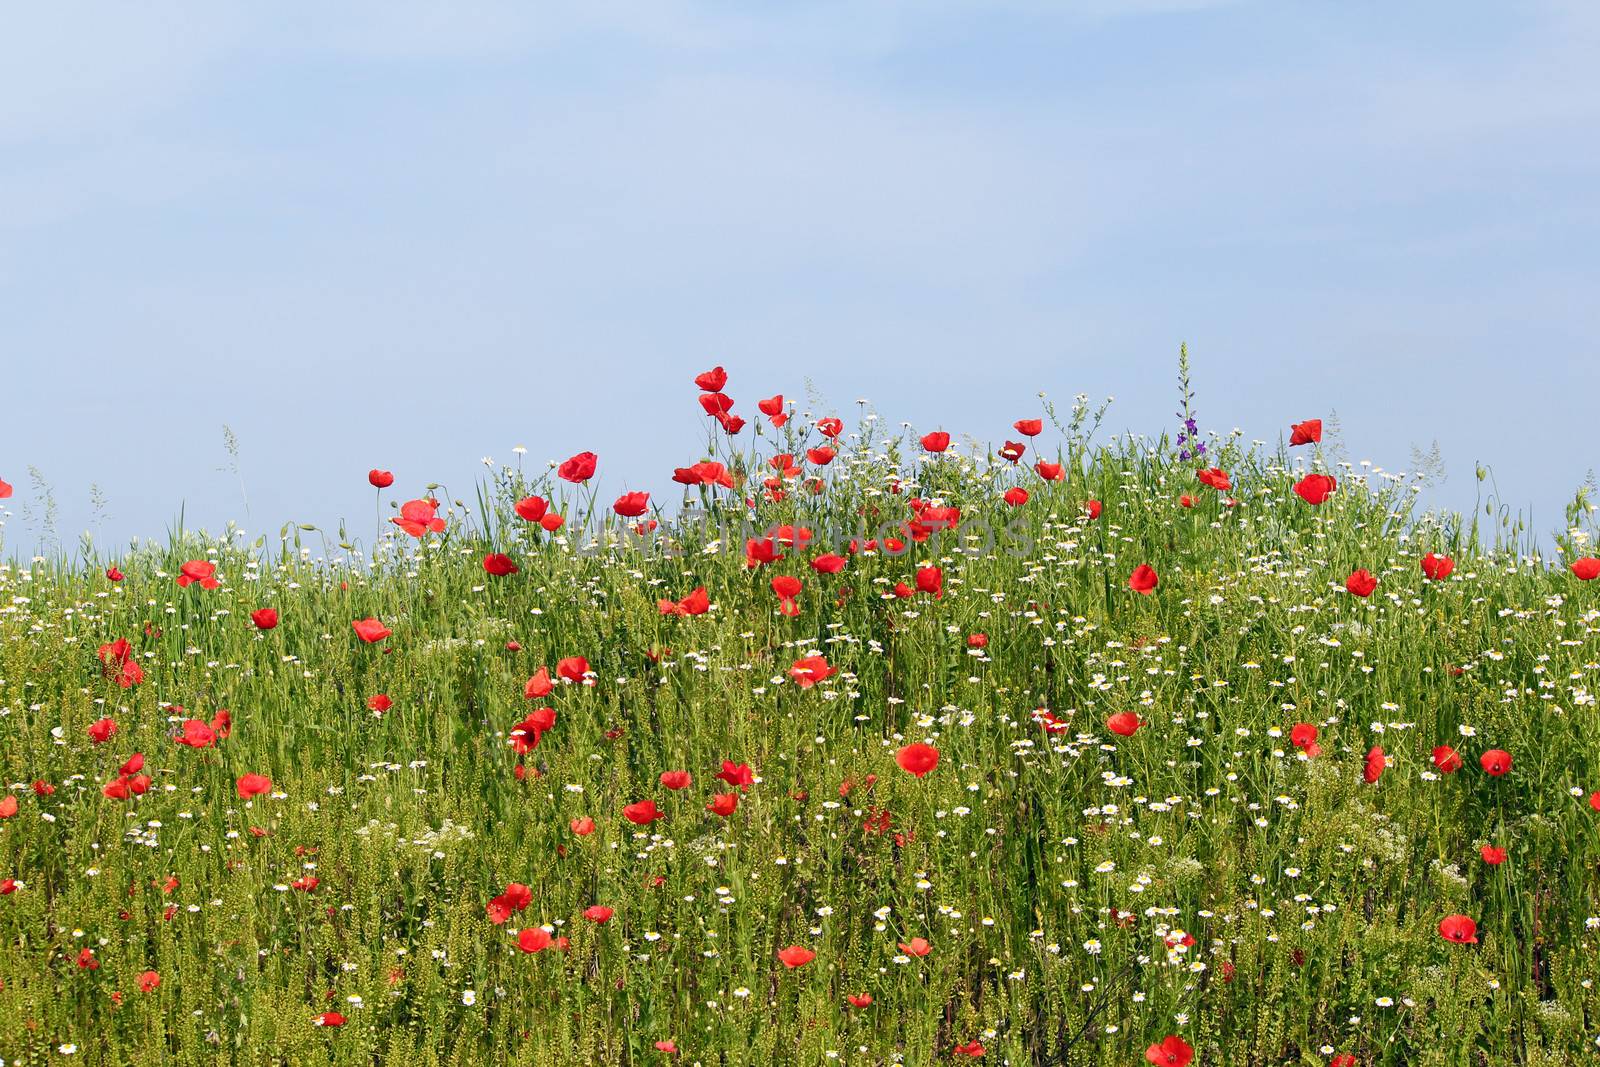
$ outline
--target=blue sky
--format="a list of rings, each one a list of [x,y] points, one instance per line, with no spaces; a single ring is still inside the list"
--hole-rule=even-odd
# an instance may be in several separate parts
[[[995,439],[1049,394],[1113,395],[1112,428],[1157,432],[1169,424],[1178,341],[1194,353],[1202,423],[1270,440],[1294,420],[1338,411],[1349,456],[1401,471],[1437,439],[1448,477],[1429,499],[1470,507],[1476,460],[1491,463],[1503,496],[1547,531],[1592,466],[1600,369],[1600,9],[1585,3],[1290,4],[1167,0],[859,3],[474,4],[253,5],[26,5],[10,12],[0,45],[0,477],[14,484],[6,552],[31,550],[37,536],[21,515],[35,465],[54,489],[63,542],[93,524],[91,484],[108,498],[100,542],[163,534],[182,506],[192,527],[246,518],[221,439],[225,422],[238,436],[253,533],[291,519],[368,528],[368,467],[392,467],[403,490],[442,480],[459,494],[482,467],[524,443],[533,461],[600,452],[604,490],[666,490],[703,440],[689,377],[719,362],[747,415],[760,395],[818,393],[846,417],[864,396],[886,417]]]

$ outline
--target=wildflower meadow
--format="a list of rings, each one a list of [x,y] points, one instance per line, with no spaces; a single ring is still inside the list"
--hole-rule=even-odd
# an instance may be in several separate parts
[[[1580,491],[1561,529],[1538,538],[1494,514],[1424,511],[1419,477],[1349,460],[1327,412],[1266,412],[1250,435],[1208,429],[1183,360],[1172,426],[1110,434],[1104,403],[1022,398],[1012,426],[893,426],[866,405],[820,411],[710,369],[661,402],[704,413],[705,438],[664,443],[661,471],[613,471],[596,441],[536,441],[560,462],[489,463],[477,487],[430,485],[427,471],[351,471],[349,527],[192,533],[118,552],[30,557],[9,538],[0,581],[0,1061],[19,1064],[1136,1064],[1498,1067],[1593,1062],[1600,1021],[1600,574],[1594,508]],[[673,496],[593,487],[666,478]]]

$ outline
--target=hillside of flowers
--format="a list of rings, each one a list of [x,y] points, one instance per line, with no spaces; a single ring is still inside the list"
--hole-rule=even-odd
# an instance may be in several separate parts
[[[1347,461],[1320,412],[1267,413],[1254,439],[1205,427],[1183,366],[1175,423],[1146,436],[1104,432],[1105,405],[1029,400],[1010,426],[893,426],[866,406],[820,411],[716,370],[684,375],[683,409],[704,413],[705,434],[650,471],[614,471],[595,442],[538,442],[560,462],[490,464],[476,492],[454,496],[415,471],[351,471],[351,507],[377,511],[365,531],[288,524],[263,538],[185,533],[113,558],[31,558],[7,544],[0,579],[0,1061],[12,1064],[767,1064],[1546,1065],[1593,1062],[1600,1019],[1600,592],[1593,509],[1581,495],[1542,556],[1465,516],[1420,511],[1418,477]],[[597,485],[665,484],[674,493],[599,493]]]

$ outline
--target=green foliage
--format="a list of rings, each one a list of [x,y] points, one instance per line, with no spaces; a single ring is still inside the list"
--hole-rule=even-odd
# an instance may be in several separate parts
[[[720,455],[743,489],[687,489],[694,510],[638,538],[566,483],[495,467],[469,505],[440,494],[449,531],[417,541],[387,530],[372,552],[291,522],[275,547],[189,533],[121,558],[122,582],[47,560],[0,568],[0,768],[20,811],[0,823],[0,874],[23,884],[0,900],[0,1055],[7,1064],[57,1063],[68,1044],[84,1063],[213,1064],[932,1063],[976,1039],[990,1062],[1128,1065],[1167,1033],[1185,1036],[1202,1064],[1326,1064],[1335,1051],[1366,1065],[1575,1063],[1594,1048],[1599,816],[1585,799],[1600,785],[1596,587],[1514,553],[1479,556],[1453,518],[1411,515],[1413,478],[1335,466],[1340,490],[1317,509],[1293,495],[1300,460],[1212,437],[1205,460],[1231,472],[1231,498],[1202,486],[1165,441],[1088,442],[1104,413],[1078,398],[1053,454],[1068,477],[1046,484],[1022,464],[918,452],[869,420],[832,463],[745,507],[774,469],[759,455]],[[817,575],[803,561],[852,539],[903,537],[913,496],[961,507],[957,528],[851,555],[842,574]],[[746,566],[742,524],[807,526],[815,540],[760,569]],[[592,685],[561,683],[545,703],[523,697],[528,676],[569,656],[587,657]],[[707,812],[724,759],[751,764],[757,779],[728,819]],[[214,748],[175,745],[183,721],[225,708],[234,727]],[[127,637],[145,680],[124,690],[106,673],[97,648]],[[100,792],[132,752],[143,752],[151,790],[121,801]],[[509,746],[512,728],[547,702],[558,721],[524,757]],[[553,535],[516,517],[514,502],[539,491],[569,523]],[[896,767],[895,750],[914,740],[938,747],[940,764],[919,780]],[[533,904],[501,926],[485,905],[513,881],[531,887]],[[1436,925],[1454,911],[1478,920],[1480,944],[1446,944]],[[705,585],[713,608],[703,616],[665,616],[656,607]],[[769,582],[779,572],[804,579],[797,616],[781,615]],[[802,655],[824,655],[836,674],[804,689],[787,672]],[[943,596],[896,596],[925,563],[943,569]],[[186,559],[216,562],[220,589],[174,583]],[[1425,582],[1417,561],[1427,550],[1457,554],[1449,581]],[[568,943],[523,954],[511,931],[539,924]],[[766,449],[804,455],[804,426],[761,432]],[[378,646],[357,641],[350,622],[372,615],[394,631]],[[1321,753],[1308,759],[1288,740],[1294,723],[1317,724]],[[667,818],[636,827],[620,811],[636,800],[655,799]],[[1509,775],[1484,775],[1476,757],[1490,747],[1514,754]],[[1466,769],[1438,775],[1429,755],[1441,743],[1460,749]],[[1363,757],[1381,742],[1391,763],[1376,784],[1362,782]],[[245,772],[270,776],[272,793],[242,801],[234,784]],[[520,573],[491,578],[480,564],[488,551],[510,553]],[[1342,586],[1357,566],[1381,581],[1366,600]],[[1161,573],[1150,597],[1126,586],[1142,562]],[[1145,722],[1131,738],[1104,726],[1120,710]],[[776,958],[791,943],[818,953],[794,971]],[[104,716],[119,726],[104,745],[86,734]],[[1032,499],[1013,509],[998,496],[1020,482]],[[673,768],[695,777],[681,792],[658,783]],[[1593,527],[1583,498],[1569,517],[1569,531]],[[269,605],[281,621],[260,631],[249,612]],[[1478,858],[1484,843],[1510,851],[1499,867]],[[582,917],[593,903],[616,909],[604,926]],[[897,947],[917,936],[933,946],[919,958]]]

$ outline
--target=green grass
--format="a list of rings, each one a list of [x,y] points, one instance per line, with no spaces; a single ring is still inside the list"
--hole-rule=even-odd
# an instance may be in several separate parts
[[[1316,508],[1291,491],[1322,452],[1212,443],[1237,505],[1200,483],[1165,438],[1087,443],[1093,419],[1082,405],[1015,467],[982,445],[922,456],[915,439],[845,434],[830,465],[805,464],[809,418],[712,441],[720,460],[751,475],[744,492],[691,490],[723,527],[668,522],[642,540],[582,487],[496,467],[471,503],[440,497],[448,529],[416,541],[385,522],[380,540],[286,528],[276,544],[186,534],[118,560],[122,582],[101,576],[108,561],[25,560],[0,571],[0,766],[19,811],[0,821],[0,874],[23,884],[0,900],[0,1059],[16,1063],[907,1064],[970,1062],[952,1050],[979,1041],[987,1062],[1127,1065],[1170,1033],[1194,1046],[1197,1064],[1491,1064],[1588,1063],[1600,1025],[1600,817],[1586,798],[1600,786],[1600,586],[1513,548],[1477,550],[1471,521],[1413,514],[1413,481],[1327,464],[1340,489]],[[903,524],[913,495],[960,506],[960,523],[898,553],[860,552],[835,576],[805,566],[828,538]],[[740,521],[813,528],[816,545],[755,569],[746,566]],[[524,698],[528,677],[570,655],[587,657],[593,685],[560,684],[545,701]],[[751,766],[755,779],[729,818],[707,812],[724,759]],[[519,780],[509,732],[538,706],[557,711]],[[232,734],[208,749],[174,744],[183,719],[230,711]],[[97,649],[127,637],[144,681],[127,689],[106,676]],[[510,504],[539,491],[568,521],[554,536],[516,517]],[[760,488],[774,450],[797,455],[805,472],[775,501]],[[144,795],[113,800],[101,790],[136,751],[152,784]],[[936,746],[940,762],[922,779],[900,770],[894,754],[911,741]],[[663,616],[656,605],[703,585],[713,608],[703,616]],[[530,887],[531,904],[495,925],[486,907],[511,882]],[[221,588],[177,587],[179,567],[193,557],[215,561]],[[943,596],[893,594],[929,562],[943,569]],[[1436,928],[1452,912],[1477,920],[1479,944],[1448,944]],[[835,674],[803,689],[788,669],[803,656],[823,655]],[[1322,753],[1306,760],[1288,740],[1294,723],[1318,725]],[[539,925],[566,944],[524,954],[512,932]],[[780,614],[775,575],[802,577],[797,616]],[[1425,581],[1418,560],[1428,550],[1456,558],[1449,580]],[[359,641],[350,623],[373,615],[394,631],[378,645]],[[248,772],[270,777],[272,793],[242,801],[235,781]],[[492,578],[480,562],[490,550],[510,553],[520,573]],[[1491,747],[1512,753],[1511,772],[1492,778],[1477,761]],[[1145,723],[1131,738],[1108,732],[1106,717],[1129,710]],[[621,810],[648,798],[666,818],[636,827]],[[1434,775],[1429,753],[1447,743],[1467,766]],[[1040,456],[1065,463],[1066,479],[1046,484],[1029,467]],[[1381,582],[1367,600],[1343,589],[1358,566]],[[1376,784],[1361,773],[1375,742],[1390,759]],[[1147,562],[1161,577],[1148,597],[1126,583]],[[791,944],[817,954],[795,970],[777,958]],[[102,745],[86,731],[105,716],[118,728]],[[1021,508],[998,499],[1014,483],[1033,494]],[[270,605],[277,628],[257,630],[249,613]],[[667,770],[691,772],[687,789],[663,788]],[[1479,858],[1484,843],[1509,850],[1502,866]],[[932,948],[909,958],[896,946],[917,936]],[[603,926],[582,916],[596,903],[615,910]]]

